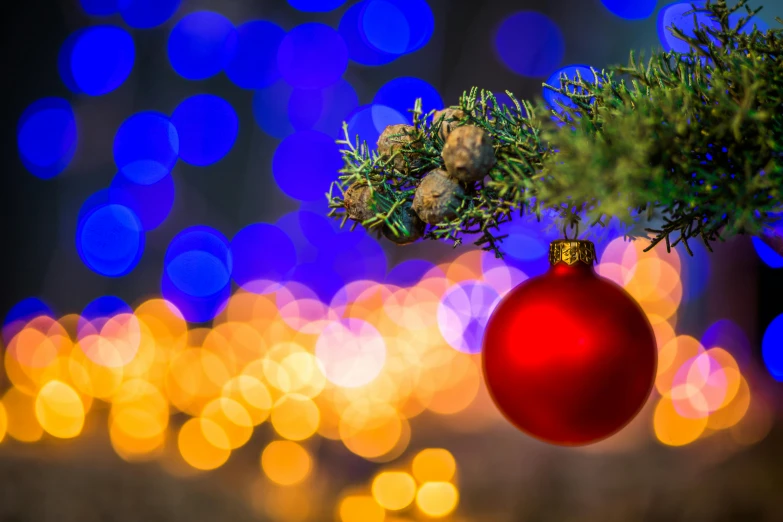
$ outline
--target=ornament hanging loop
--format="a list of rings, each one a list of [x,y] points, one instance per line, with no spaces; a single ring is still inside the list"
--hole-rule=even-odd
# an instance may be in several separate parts
[[[577,240],[579,235],[579,222],[578,218],[568,222],[564,223],[563,228],[563,232],[565,240]],[[573,238],[569,238],[567,232],[569,224],[571,229],[575,231]]]

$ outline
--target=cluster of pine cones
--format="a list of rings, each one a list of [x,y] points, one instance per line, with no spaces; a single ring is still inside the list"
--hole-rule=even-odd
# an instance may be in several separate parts
[[[495,163],[492,137],[486,130],[471,124],[459,125],[465,116],[463,110],[448,108],[437,112],[433,116],[434,125],[440,124],[439,135],[444,144],[441,154],[444,168],[432,170],[422,177],[411,202],[405,202],[401,213],[407,233],[394,234],[387,226],[382,227],[384,236],[398,245],[410,244],[423,236],[427,224],[435,225],[454,219],[465,195],[465,189],[478,181],[483,180]],[[377,143],[378,153],[387,166],[405,174],[418,169],[421,158],[408,150],[417,148],[414,126],[399,124],[389,126],[383,131]],[[344,204],[349,218],[361,223],[376,215],[371,188],[361,182],[355,182],[345,191]]]

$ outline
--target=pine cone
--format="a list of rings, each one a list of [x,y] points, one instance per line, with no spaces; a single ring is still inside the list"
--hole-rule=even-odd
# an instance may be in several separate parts
[[[441,138],[445,142],[450,134],[456,127],[459,121],[464,118],[465,114],[461,109],[446,108],[435,112],[433,116],[433,124],[436,124],[440,122],[439,134]]]
[[[464,125],[452,130],[443,148],[442,157],[447,170],[451,177],[463,182],[474,182],[483,179],[495,162],[495,158],[491,136],[484,130],[474,125]]]
[[[461,205],[461,199],[464,194],[463,188],[443,170],[434,170],[427,174],[421,181],[415,192],[412,207],[421,219],[427,223],[434,225],[456,217],[456,209]]]
[[[370,186],[357,183],[351,185],[346,191],[344,197],[344,202],[347,214],[353,220],[361,223],[371,218],[375,215],[372,206],[373,201]]]
[[[397,235],[384,224],[383,235],[392,242],[400,246],[411,244],[419,239],[423,236],[426,225],[416,214],[412,209],[409,203],[402,207],[403,224],[406,228],[407,234],[399,230]]]
[[[414,136],[415,130],[413,126],[404,124],[394,124],[386,127],[378,139],[377,146],[381,158],[387,160],[393,156],[392,166],[400,172],[407,172],[408,168],[408,164],[415,164],[420,157],[418,154],[404,153],[397,153],[402,149],[411,145],[415,146],[418,142]]]

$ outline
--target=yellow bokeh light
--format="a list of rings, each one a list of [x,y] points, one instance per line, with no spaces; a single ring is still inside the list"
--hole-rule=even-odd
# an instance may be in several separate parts
[[[282,397],[275,405],[272,410],[270,420],[273,427],[280,436],[290,440],[299,441],[311,437],[317,431],[320,419],[320,412],[312,400],[304,396],[293,394]]]
[[[162,454],[166,438],[166,430],[159,431],[156,435],[144,438],[136,437],[128,433],[127,428],[122,427],[120,419],[125,416],[123,411],[123,415],[116,417],[114,421],[110,423],[109,430],[110,439],[112,446],[117,454],[124,460],[129,462],[148,461],[157,458]],[[149,423],[149,418],[145,419]]]
[[[79,435],[84,427],[85,415],[84,406],[78,393],[65,383],[58,381],[51,381],[42,387],[36,398],[35,405],[36,418],[43,429],[52,436],[65,439],[73,438]]]
[[[251,417],[241,404],[231,399],[222,397],[212,401],[205,406],[202,412],[201,417],[212,421],[222,428],[225,438],[221,435],[216,439],[210,439],[210,443],[218,447],[227,439],[228,445],[224,449],[236,449],[244,445],[251,438],[253,427]],[[208,437],[214,430],[204,432]]]
[[[242,405],[250,417],[252,424],[256,426],[264,422],[269,416],[272,406],[272,398],[268,389],[260,380],[250,375],[243,374],[235,377],[227,382],[224,386],[222,392],[223,397],[233,400]]]
[[[672,400],[665,398],[661,398],[656,407],[653,418],[653,426],[656,437],[661,443],[671,446],[683,446],[695,441],[706,431],[708,421],[707,417],[691,418],[682,417],[676,409]]]
[[[7,434],[17,440],[23,442],[37,442],[43,435],[44,431],[37,419],[35,413],[35,398],[26,394],[14,387],[9,389],[3,397],[2,402],[7,415]]]
[[[377,504],[371,496],[367,495],[351,495],[343,498],[339,505],[339,517],[342,522],[384,522],[385,518],[385,512],[384,508]]]
[[[419,483],[430,482],[447,482],[452,480],[456,472],[456,462],[453,456],[448,450],[441,448],[427,448],[419,452],[414,458],[412,462],[412,474]]]
[[[404,509],[410,505],[414,500],[416,495],[416,483],[412,476],[405,472],[382,472],[375,477],[372,483],[372,494],[377,503],[386,509],[395,511]]]
[[[265,474],[272,482],[284,486],[291,486],[302,482],[310,475],[313,463],[309,452],[299,444],[292,441],[284,440],[282,441],[274,441],[267,445],[261,456],[261,466]]]
[[[721,408],[711,414],[708,419],[708,427],[714,430],[718,430],[730,428],[740,422],[747,412],[751,402],[751,396],[750,389],[747,382],[744,377],[740,376],[738,388],[732,400]]]
[[[110,341],[95,335],[89,335],[77,343],[68,362],[70,379],[76,390],[80,393],[97,399],[110,400],[122,384],[124,376],[124,370],[120,356]],[[92,355],[88,356],[84,349]]]
[[[690,336],[682,335],[672,339],[659,350],[659,358],[657,375],[655,383],[655,387],[661,395],[666,396],[670,394],[677,373],[685,362],[705,352],[704,348],[698,340]]]
[[[219,397],[224,386],[232,377],[222,359],[210,351],[197,348],[191,348],[183,351],[174,357],[171,363],[166,381],[166,391],[170,401],[179,410],[192,415],[198,415],[206,404],[213,399]]]
[[[178,449],[183,459],[193,468],[201,470],[211,470],[222,466],[229,458],[231,451],[227,449],[229,445],[228,438],[220,426],[208,419],[192,418],[185,423],[180,430],[178,437]],[[211,443],[211,439],[221,442],[217,446]]]
[[[8,424],[8,418],[4,404],[0,401],[0,443],[4,440],[7,432]]]
[[[461,354],[452,361],[449,381],[432,395],[427,407],[431,411],[445,415],[455,414],[467,408],[475,398],[480,387],[481,377],[478,366],[468,354]]]
[[[459,499],[459,494],[457,489],[451,482],[426,482],[420,486],[416,496],[416,505],[425,515],[435,518],[445,517],[451,513],[456,509]]]
[[[370,404],[366,401],[359,401],[344,411],[339,428],[341,438],[346,447],[354,454],[370,459],[382,457],[395,449],[403,434],[404,430],[403,423],[407,423],[394,408],[388,405],[380,404]]]

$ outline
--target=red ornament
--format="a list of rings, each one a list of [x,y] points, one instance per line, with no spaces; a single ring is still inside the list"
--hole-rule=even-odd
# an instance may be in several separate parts
[[[642,309],[622,287],[597,275],[594,270],[595,250],[591,241],[561,240],[550,244],[550,269],[546,274],[529,279],[509,292],[495,309],[486,327],[483,346],[483,367],[486,384],[496,405],[511,423],[524,432],[545,442],[566,446],[585,445],[601,440],[619,431],[635,417],[644,405],[652,389],[657,369],[657,348],[652,328]]]

